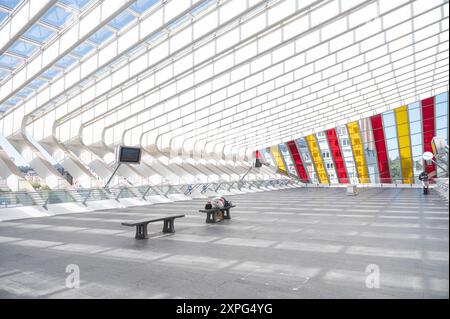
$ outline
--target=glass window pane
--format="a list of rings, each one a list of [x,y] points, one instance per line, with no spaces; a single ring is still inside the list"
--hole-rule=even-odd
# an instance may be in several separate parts
[[[61,67],[65,69],[77,61],[74,57],[68,56],[66,56],[64,57],[56,63],[56,65]]]
[[[55,32],[54,31],[47,28],[38,24],[35,24],[24,33],[24,37],[42,43],[52,36]]]
[[[62,27],[71,15],[71,13],[62,8],[58,6],[55,6],[50,9],[47,12],[43,17],[42,20],[43,21],[49,24],[58,27]]]
[[[51,68],[40,74],[43,76],[49,79],[52,79],[62,72],[60,69],[56,68]]]
[[[73,7],[77,9],[81,9],[91,0],[60,0],[61,2],[65,4]]]
[[[285,144],[281,144],[279,145],[280,153],[282,154],[284,161],[285,162],[289,172],[290,173],[297,176],[297,172],[293,162],[290,154]]]
[[[6,12],[0,11],[0,25],[4,19],[5,20],[8,15]]]
[[[141,14],[155,4],[161,1],[159,0],[138,0],[130,6],[131,9],[140,14]]]
[[[448,102],[448,94],[447,92],[439,94],[435,98],[435,103],[439,103]]]
[[[14,53],[25,57],[29,57],[31,55],[37,50],[37,46],[31,44],[27,42],[25,42],[21,40],[17,40],[9,49],[9,51]]]
[[[5,67],[13,69],[17,67],[21,62],[22,61],[18,58],[7,55],[1,55],[0,58],[0,65]]]
[[[1,0],[0,3],[3,6],[8,8],[12,10],[13,9],[16,7],[19,2],[21,2],[21,0]]]
[[[126,11],[125,11],[120,14],[108,24],[117,29],[121,29],[133,20],[134,20],[134,16],[130,13]]]
[[[81,57],[85,56],[88,52],[90,52],[93,48],[92,46],[86,43],[83,43],[80,45],[72,51],[72,53]]]
[[[104,42],[106,40],[114,34],[106,28],[102,28],[89,38],[92,41],[98,44],[100,44]]]

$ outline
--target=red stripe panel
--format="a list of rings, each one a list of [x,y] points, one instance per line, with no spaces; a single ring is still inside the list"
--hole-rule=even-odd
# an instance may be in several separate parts
[[[345,184],[349,183],[348,177],[346,172],[345,165],[340,148],[338,138],[335,130],[334,128],[326,131],[328,141],[334,162],[337,175],[340,183],[344,183]]]
[[[288,146],[293,159],[293,161],[297,168],[297,170],[299,174],[300,179],[304,182],[309,182],[309,179],[305,169],[297,147],[294,141],[290,141],[286,143]]]
[[[377,152],[378,164],[380,174],[380,178],[382,183],[391,183],[391,178],[389,168],[388,159],[385,140],[383,128],[382,123],[382,119],[381,114],[372,116],[370,119],[372,126],[376,149]]]
[[[423,136],[424,148],[424,152],[428,151],[429,152],[433,152],[431,143],[433,138],[435,135],[435,126],[434,103],[434,98],[433,97],[421,100],[422,112]],[[424,162],[426,172],[430,174],[436,170],[434,162],[427,166]]]

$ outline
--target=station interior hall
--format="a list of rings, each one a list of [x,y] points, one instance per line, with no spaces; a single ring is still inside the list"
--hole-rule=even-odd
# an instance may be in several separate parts
[[[449,131],[449,0],[0,0],[0,299],[444,299],[449,299]]]

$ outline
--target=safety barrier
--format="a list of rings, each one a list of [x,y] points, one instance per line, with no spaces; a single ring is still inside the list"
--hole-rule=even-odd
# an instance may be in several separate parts
[[[447,178],[438,178],[440,179],[436,179],[436,185],[435,189],[439,194],[442,197],[447,201],[449,200],[449,179]]]
[[[48,204],[73,203],[80,203],[86,207],[90,201],[114,200],[120,202],[120,199],[133,198],[145,200],[151,196],[160,196],[168,198],[171,195],[179,195],[190,196],[195,190],[201,194],[212,193],[210,194],[219,193],[222,191],[240,191],[243,189],[259,189],[268,187],[279,188],[289,185],[302,186],[298,181],[290,179],[276,179],[272,180],[263,180],[232,182],[189,184],[177,185],[147,185],[128,187],[96,188],[81,188],[73,190],[43,190],[32,192],[4,192],[0,193],[0,208],[7,208],[29,206],[40,206],[46,209]]]

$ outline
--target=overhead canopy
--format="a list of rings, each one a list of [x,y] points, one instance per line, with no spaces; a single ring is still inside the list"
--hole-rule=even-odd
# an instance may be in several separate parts
[[[69,141],[81,133],[85,144],[103,143],[112,147],[123,142],[130,145],[163,143],[162,148],[174,144],[215,150],[229,144],[238,149],[256,150],[386,111],[448,90],[448,2],[444,0],[368,0],[364,1],[330,0],[266,0],[262,1],[222,0],[141,0],[137,1],[55,0],[30,1],[0,0],[0,93],[1,131],[4,136],[12,135],[24,125],[29,133],[38,141],[52,134],[61,142]]]

